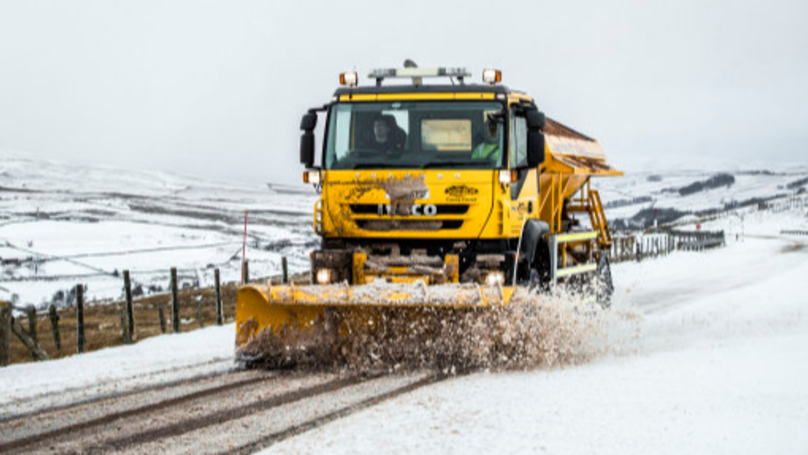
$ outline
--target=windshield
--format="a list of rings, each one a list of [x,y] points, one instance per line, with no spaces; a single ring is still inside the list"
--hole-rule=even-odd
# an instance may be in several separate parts
[[[503,159],[503,142],[505,114],[502,104],[495,102],[459,102],[416,102],[342,103],[334,105],[331,110],[324,164],[326,169],[419,168],[435,168],[446,167],[466,169],[491,169],[501,167]]]

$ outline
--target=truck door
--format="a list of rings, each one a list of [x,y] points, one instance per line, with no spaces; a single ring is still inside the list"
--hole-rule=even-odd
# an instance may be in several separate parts
[[[527,167],[527,122],[524,111],[519,105],[511,107],[509,139],[509,154],[508,165],[511,172],[516,174],[516,181],[512,182],[510,187],[511,205],[511,232],[516,231],[516,236],[520,232],[524,218],[535,218],[538,211],[538,196],[537,169]]]

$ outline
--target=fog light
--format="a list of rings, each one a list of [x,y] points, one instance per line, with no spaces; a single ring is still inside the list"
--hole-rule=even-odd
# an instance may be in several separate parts
[[[503,285],[505,277],[503,272],[499,271],[492,271],[487,274],[485,280],[487,285],[493,287],[499,285]]]
[[[317,269],[316,276],[316,280],[318,284],[327,284],[331,283],[332,279],[332,270],[327,268]]]

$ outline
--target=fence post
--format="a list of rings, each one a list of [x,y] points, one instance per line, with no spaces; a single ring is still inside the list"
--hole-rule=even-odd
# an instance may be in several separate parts
[[[244,285],[250,284],[249,283],[249,276],[250,278],[249,269],[249,261],[245,259],[244,263],[242,280]]]
[[[30,304],[26,306],[26,311],[28,322],[28,334],[34,343],[38,344],[37,329],[37,320],[36,309],[34,305]],[[32,352],[32,356],[35,361],[37,359],[37,355]]]
[[[85,351],[84,314],[84,306],[83,285],[80,284],[76,286],[76,308],[77,330],[77,353],[81,354]]]
[[[134,342],[136,339],[134,317],[130,275],[129,270],[124,270],[123,273],[125,293],[126,305],[127,340],[124,342],[130,343]]]
[[[288,284],[288,270],[287,257],[283,256],[281,260],[282,270],[282,283],[284,284]]]
[[[171,283],[170,283],[172,295],[172,327],[174,333],[180,333],[180,325],[179,304],[177,284],[177,271],[175,267],[172,267],[170,272],[171,276]]]
[[[11,326],[11,304],[9,303],[0,301],[0,367],[10,365],[10,353],[11,335],[12,331]]]
[[[620,249],[619,253],[621,261],[625,261],[626,252],[626,248],[625,247],[626,243],[625,238],[621,238],[620,241]]]
[[[200,329],[204,327],[203,323],[202,304],[202,299],[200,298],[197,302],[197,316],[199,327]]]
[[[128,331],[128,327],[126,315],[126,310],[119,310],[119,315],[121,324],[122,336],[123,343],[126,344],[131,343],[130,337]]]
[[[59,323],[60,317],[54,304],[49,304],[49,317],[51,324],[53,337],[55,346],[57,351],[61,351],[61,343],[59,329]]]
[[[164,303],[159,303],[158,306],[159,319],[161,334],[165,334],[166,332],[166,324],[164,308]]]
[[[220,272],[218,268],[214,269],[215,289],[216,302],[217,324],[219,326],[223,325],[223,312],[221,295],[220,282]]]

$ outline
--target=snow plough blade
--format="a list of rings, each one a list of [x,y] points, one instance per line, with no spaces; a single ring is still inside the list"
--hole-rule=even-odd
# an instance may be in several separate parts
[[[351,286],[329,285],[313,285],[301,286],[287,285],[267,287],[248,285],[238,289],[236,314],[237,346],[243,348],[255,343],[259,338],[273,339],[275,344],[305,344],[324,336],[326,332],[339,337],[350,336],[357,331],[384,330],[379,323],[380,319],[394,319],[404,321],[426,311],[437,314],[461,310],[483,310],[507,305],[514,291],[513,287],[488,287],[475,284],[445,284],[428,286],[422,283],[378,285],[374,284]]]

